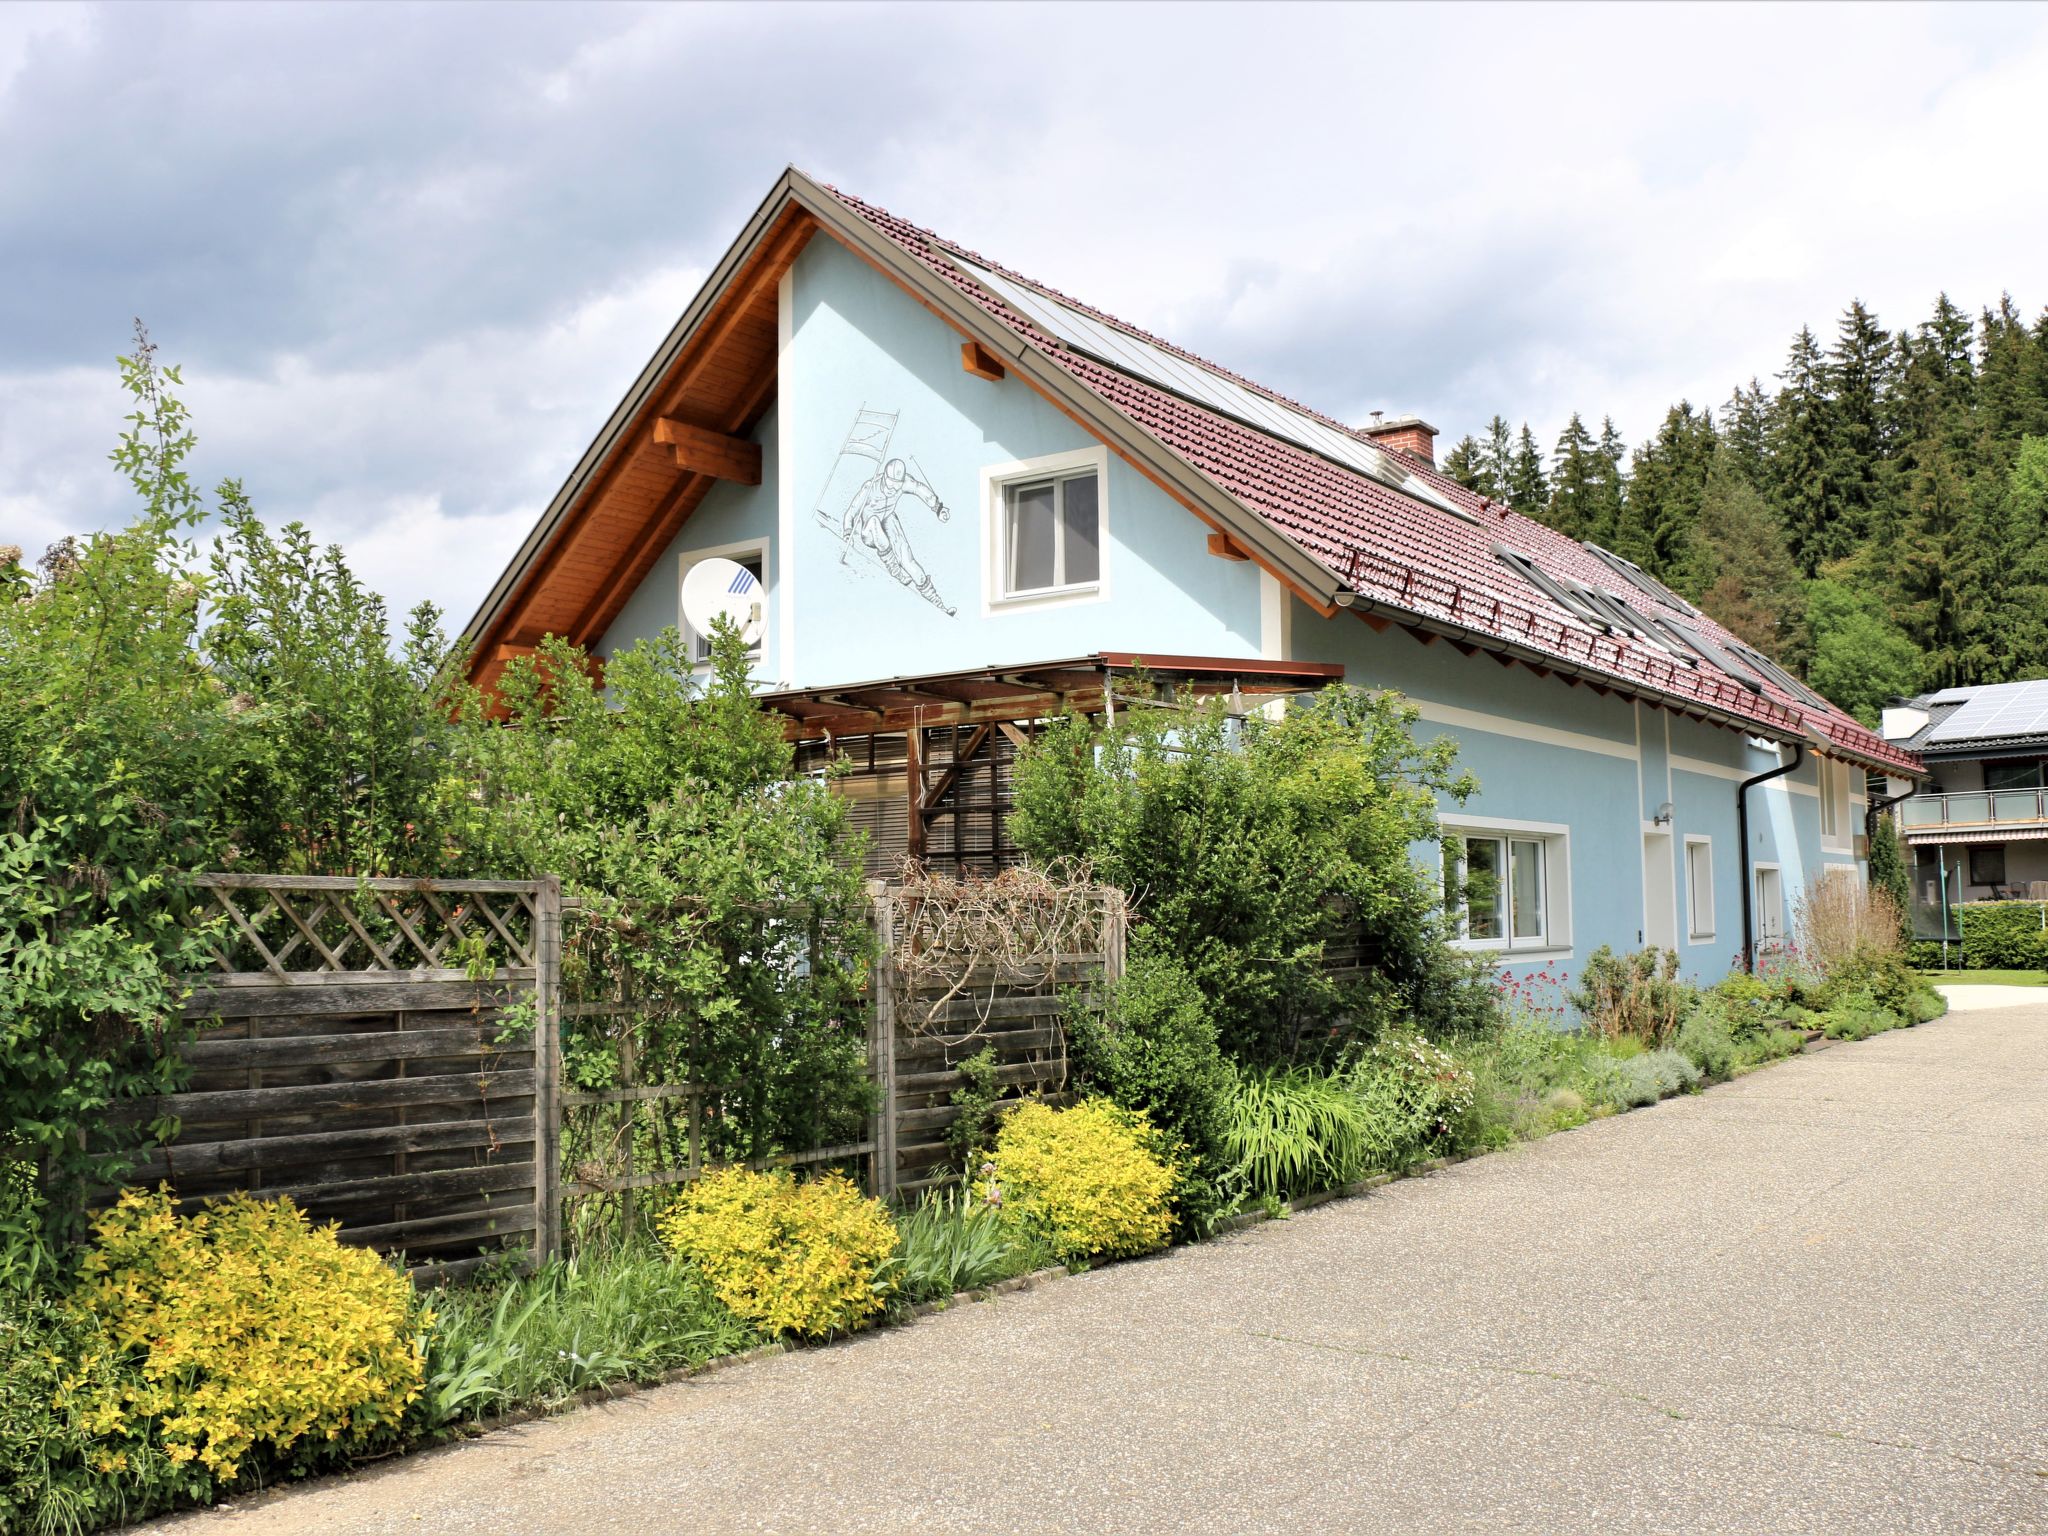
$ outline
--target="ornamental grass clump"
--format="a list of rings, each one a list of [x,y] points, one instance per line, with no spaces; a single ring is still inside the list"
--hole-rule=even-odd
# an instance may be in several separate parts
[[[1233,1163],[1233,1181],[1247,1196],[1280,1200],[1349,1183],[1366,1171],[1373,1147],[1374,1131],[1366,1105],[1344,1080],[1303,1069],[1242,1076],[1232,1097],[1224,1146]]]
[[[1179,1175],[1158,1131],[1142,1116],[1101,1099],[1091,1099],[1057,1112],[1041,1103],[1026,1104],[1005,1119],[978,1193],[1003,1209],[1006,1217],[1042,1239],[1062,1262],[1126,1257],[1164,1247],[1173,1227],[1171,1197]]]
[[[98,1330],[97,1341],[62,1400],[81,1430],[99,1441],[95,1470],[118,1474],[160,1453],[172,1470],[172,1495],[205,1499],[236,1484],[258,1466],[297,1474],[394,1443],[422,1383],[419,1330],[430,1322],[405,1275],[370,1251],[339,1244],[333,1226],[315,1227],[289,1199],[262,1201],[237,1193],[189,1217],[176,1215],[167,1192],[130,1191],[95,1223],[95,1240],[66,1308],[82,1323]]]
[[[883,1310],[893,1286],[886,1267],[898,1245],[898,1232],[887,1211],[839,1173],[800,1182],[786,1171],[758,1172],[730,1166],[692,1182],[656,1223],[669,1250],[695,1264],[730,1311],[770,1332],[820,1336],[856,1328]]]

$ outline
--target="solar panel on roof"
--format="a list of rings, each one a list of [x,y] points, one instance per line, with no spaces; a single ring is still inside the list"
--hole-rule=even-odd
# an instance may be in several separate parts
[[[1352,469],[1396,491],[1471,522],[1477,519],[1377,448],[1204,367],[1108,325],[1034,289],[969,262],[958,261],[961,268],[1030,321],[1078,351],[1267,434],[1278,437]]]
[[[1982,687],[1971,691],[1960,707],[1935,726],[1926,737],[1926,745],[1970,740],[2048,734],[2048,679]]]

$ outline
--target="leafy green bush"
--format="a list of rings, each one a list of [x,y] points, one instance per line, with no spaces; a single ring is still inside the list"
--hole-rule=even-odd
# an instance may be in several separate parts
[[[1591,954],[1569,999],[1593,1033],[1610,1040],[1634,1039],[1647,1046],[1659,1046],[1668,1041],[1697,999],[1696,990],[1678,978],[1678,963],[1675,951],[1647,948],[1632,955],[1618,956],[1604,944]]]
[[[1068,1013],[1078,1080],[1082,1087],[1142,1115],[1180,1147],[1176,1160],[1180,1181],[1174,1196],[1178,1233],[1188,1238],[1207,1234],[1225,1203],[1220,1183],[1232,1163],[1226,1140],[1236,1074],[1222,1054],[1207,1004],[1189,972],[1141,934],[1102,1015],[1078,1006]]]
[[[86,1425],[81,1407],[144,1385],[117,1355],[95,1320],[66,1308],[49,1294],[0,1290],[0,1532],[35,1532],[42,1536],[70,1536],[166,1508],[181,1480],[156,1442],[99,1435]]]
[[[886,1265],[897,1248],[898,1234],[888,1212],[839,1173],[799,1182],[786,1171],[758,1172],[731,1166],[711,1172],[689,1184],[657,1221],[658,1232],[671,1250],[700,1268],[717,1296],[732,1312],[770,1332],[819,1336],[859,1326],[882,1309],[892,1288]]]
[[[1162,1135],[1141,1116],[1097,1097],[1058,1112],[1041,1103],[1028,1103],[1007,1117],[998,1136],[990,1173],[978,1190],[982,1198],[1001,1206],[1005,1217],[1044,1242],[1064,1262],[1132,1256],[1164,1246],[1172,1229],[1171,1195],[1178,1178]]]
[[[1004,1221],[1001,1207],[960,1188],[927,1194],[897,1219],[899,1242],[895,1257],[898,1298],[908,1304],[947,1299],[958,1292],[977,1290],[1054,1262],[1052,1253],[1016,1222]]]
[[[1221,709],[1131,707],[1105,722],[1072,715],[1047,726],[1017,761],[1012,835],[1038,864],[1084,858],[1099,878],[1139,895],[1133,921],[1185,967],[1206,1002],[1224,1055],[1243,1066],[1259,1067],[1297,1060],[1297,1045],[1347,1031],[1369,1036],[1378,1025],[1408,1013],[1429,1023],[1438,1009],[1470,998],[1444,995],[1439,889],[1411,857],[1412,846],[1439,838],[1438,794],[1462,798],[1472,784],[1454,773],[1454,749],[1447,740],[1419,746],[1411,730],[1417,713],[1395,696],[1333,687],[1275,719],[1224,720]],[[1343,981],[1322,965],[1327,950],[1356,945],[1362,963]]]
[[[529,1408],[554,1409],[587,1389],[628,1381],[650,1381],[672,1370],[749,1348],[763,1336],[718,1300],[708,1279],[696,1267],[644,1249],[587,1252],[501,1284],[443,1289],[430,1299],[433,1321],[426,1331],[425,1389],[414,1417],[426,1430]]]
[[[1704,1006],[1694,1010],[1683,1023],[1673,1041],[1674,1048],[1686,1055],[1705,1076],[1718,1079],[1731,1077],[1742,1063],[1742,1055],[1729,1024],[1718,1010]]]
[[[1440,1150],[1451,1137],[1453,1126],[1470,1108],[1475,1089],[1473,1074],[1445,1050],[1413,1034],[1393,1033],[1382,1036],[1349,1063],[1341,1079],[1363,1109],[1365,1156],[1369,1166],[1392,1170]]]
[[[565,1025],[564,1072],[580,1089],[614,1088],[627,1043],[643,1082],[691,1081],[702,1089],[707,1157],[736,1162],[857,1139],[872,1101],[863,1031],[848,1024],[859,1015],[872,939],[856,833],[849,830],[847,802],[827,784],[795,773],[791,746],[753,697],[748,652],[738,632],[725,625],[713,639],[711,680],[700,688],[681,637],[671,628],[608,657],[602,692],[584,683],[592,663],[585,652],[556,638],[506,668],[497,694],[515,729],[480,731],[467,738],[503,868],[556,870],[581,899],[584,914],[565,939],[564,987],[608,998],[623,980],[633,1009],[579,1014]]]
[[[1925,1023],[1942,1016],[1948,1011],[1949,1004],[1947,998],[1930,986],[1915,992],[1906,1001],[1905,1007],[1908,1020],[1914,1024]]]
[[[1711,991],[1680,1028],[1673,1044],[1709,1078],[1726,1078],[1750,1066],[1797,1053],[1803,1047],[1804,1036],[1794,1030],[1781,1027],[1768,1018],[1741,1012],[1741,1004],[1728,1002]]]
[[[1969,902],[1955,908],[1961,935],[1961,965],[1973,969],[2048,969],[2048,932],[2044,932],[2043,921],[2048,904],[2030,901]]]
[[[1225,1140],[1233,1185],[1250,1197],[1283,1200],[1298,1195],[1339,1187],[1360,1177],[1369,1166],[1371,1130],[1365,1105],[1346,1079],[1299,1069],[1290,1071],[1243,1074],[1234,1088]]]
[[[1888,1007],[1869,990],[1839,994],[1833,1004],[1821,1017],[1821,1024],[1828,1038],[1853,1041],[1903,1026],[1906,1021],[1901,1014]]]
[[[1639,1107],[1696,1087],[1701,1079],[1701,1070],[1678,1050],[1663,1048],[1614,1061],[1605,1079],[1605,1086],[1613,1101],[1625,1108]]]

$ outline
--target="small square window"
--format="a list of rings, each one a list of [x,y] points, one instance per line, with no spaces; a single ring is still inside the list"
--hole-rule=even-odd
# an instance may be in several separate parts
[[[1006,598],[1032,596],[1091,587],[1099,582],[1101,570],[1099,476],[1093,468],[1083,472],[1012,482],[1002,486],[1002,596]]]

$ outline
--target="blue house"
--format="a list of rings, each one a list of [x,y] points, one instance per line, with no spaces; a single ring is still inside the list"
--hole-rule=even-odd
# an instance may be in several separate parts
[[[1919,761],[1844,715],[1633,565],[1465,490],[1435,469],[1432,427],[1411,417],[1342,425],[791,169],[780,179],[582,456],[469,625],[479,684],[553,632],[606,654],[681,621],[679,585],[694,561],[721,555],[752,568],[767,593],[757,679],[808,760],[842,754],[878,873],[909,851],[941,866],[1002,863],[1009,763],[1035,722],[1062,706],[1107,710],[1137,667],[1171,688],[1258,702],[1339,679],[1407,694],[1430,732],[1453,736],[1481,792],[1443,815],[1461,865],[1499,892],[1456,913],[1462,943],[1498,951],[1505,966],[1574,968],[1594,946],[1669,945],[1696,977],[1718,977],[1752,945],[1783,941],[1797,894],[1813,880],[1863,872],[1866,773],[1921,778]]]

